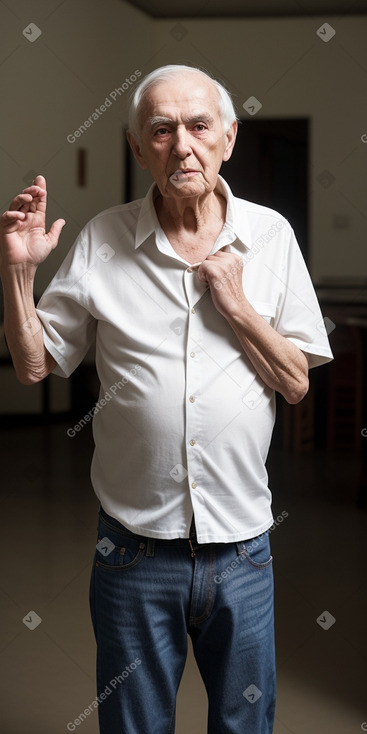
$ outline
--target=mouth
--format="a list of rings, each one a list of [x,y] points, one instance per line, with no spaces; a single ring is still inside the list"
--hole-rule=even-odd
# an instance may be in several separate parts
[[[199,171],[192,169],[177,169],[169,178],[170,182],[177,186],[184,184],[188,179],[200,173]]]

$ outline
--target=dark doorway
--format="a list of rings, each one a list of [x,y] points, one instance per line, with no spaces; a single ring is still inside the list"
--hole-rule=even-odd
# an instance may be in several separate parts
[[[308,259],[308,155],[309,119],[247,119],[240,122],[235,148],[230,160],[223,164],[220,173],[230,186],[236,196],[273,208],[287,218],[294,230],[306,263]]]

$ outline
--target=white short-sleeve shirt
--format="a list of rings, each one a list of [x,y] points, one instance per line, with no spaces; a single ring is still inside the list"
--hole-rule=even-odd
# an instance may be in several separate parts
[[[187,537],[194,512],[198,542],[232,542],[256,536],[272,526],[271,497],[265,465],[275,417],[275,394],[259,377],[225,318],[214,308],[209,287],[199,280],[195,269],[175,252],[159,224],[153,201],[158,189],[153,183],[145,198],[98,213],[83,229],[39,303],[37,313],[43,324],[45,345],[58,364],[54,373],[68,377],[81,361],[96,338],[96,365],[101,385],[93,420],[95,447],[91,471],[93,487],[105,511],[135,533],[157,538]],[[243,257],[243,286],[247,299],[272,327],[306,353],[311,367],[333,359],[318,301],[291,226],[280,214],[268,208],[234,197],[225,181],[218,176],[217,190],[227,199],[226,221],[211,253],[225,247]],[[81,416],[80,427],[90,418]],[[69,433],[70,438],[78,430],[75,426]]]

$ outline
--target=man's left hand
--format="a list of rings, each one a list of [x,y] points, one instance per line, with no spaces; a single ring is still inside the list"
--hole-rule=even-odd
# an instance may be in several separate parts
[[[197,272],[200,281],[208,283],[214,305],[223,316],[230,315],[244,307],[247,301],[243,290],[242,281],[243,259],[237,255],[220,250],[213,255],[209,255],[200,265]]]

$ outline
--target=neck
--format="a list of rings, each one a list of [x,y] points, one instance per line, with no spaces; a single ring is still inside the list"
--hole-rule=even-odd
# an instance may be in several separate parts
[[[222,227],[225,220],[226,204],[224,197],[219,195],[214,192],[204,193],[201,197],[185,198],[181,198],[165,197],[160,195],[154,200],[158,218],[163,229],[168,226],[170,230],[178,232],[184,231],[188,234],[196,234],[208,227],[208,225],[216,223]]]

